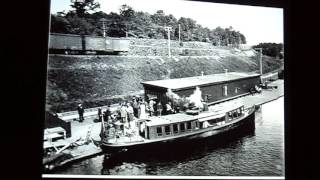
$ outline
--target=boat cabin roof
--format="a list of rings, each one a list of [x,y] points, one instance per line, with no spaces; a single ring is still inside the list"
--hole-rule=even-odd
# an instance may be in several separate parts
[[[224,73],[199,76],[182,78],[172,79],[159,80],[142,82],[143,85],[148,85],[169,89],[179,89],[198,86],[209,84],[213,84],[240,79],[259,76],[259,74],[253,73],[228,72],[227,75]]]

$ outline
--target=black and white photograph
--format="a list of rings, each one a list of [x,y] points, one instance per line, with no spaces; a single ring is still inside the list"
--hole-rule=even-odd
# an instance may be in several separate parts
[[[50,20],[49,24],[45,115],[43,131],[43,178],[61,177],[112,178],[174,178],[199,179],[203,178],[280,179],[285,179],[285,143],[284,60],[284,9],[282,8],[181,0],[50,0]]]

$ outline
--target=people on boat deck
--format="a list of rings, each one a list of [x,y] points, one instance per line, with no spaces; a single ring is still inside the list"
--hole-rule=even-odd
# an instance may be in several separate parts
[[[108,105],[106,111],[105,112],[105,116],[104,120],[108,122],[110,119],[111,121],[111,114],[110,105]]]
[[[142,98],[140,97],[137,98],[138,106],[138,114],[137,118],[139,118],[141,113],[141,109],[140,105],[142,102]]]
[[[140,109],[139,107],[140,111],[139,118],[142,119],[146,118],[146,105],[143,99],[140,99],[140,104],[139,102]]]
[[[173,114],[174,112],[172,108],[172,103],[170,102],[169,101],[166,105],[166,113],[169,114]]]
[[[128,122],[127,122],[130,128],[130,122],[132,122],[133,121],[134,113],[133,107],[129,104],[131,103],[127,103],[127,110],[126,108],[128,115]]]
[[[137,119],[139,116],[139,107],[140,109],[139,103],[137,98],[133,98],[132,108],[133,108],[134,115]]]
[[[84,120],[83,113],[84,115],[84,110],[82,104],[79,104],[77,108],[79,116],[79,122],[83,122]]]
[[[210,124],[206,121],[204,121],[203,124],[203,128],[207,128],[209,125]]]
[[[261,93],[262,89],[256,85],[255,86],[255,90],[257,93]]]
[[[125,104],[122,104],[120,110],[120,114],[121,122],[123,123],[127,123],[127,108]]]
[[[162,110],[163,110],[162,107],[161,102],[159,101],[156,108],[157,108],[157,115],[160,116],[161,116]]]
[[[172,106],[174,107],[174,111],[175,113],[179,113],[180,111],[180,107],[181,106],[177,105]]]
[[[256,93],[261,93],[262,91],[261,87],[258,87],[256,84],[254,88],[250,88],[250,90],[249,90],[252,96],[253,95]]]
[[[152,99],[150,99],[148,106],[149,116],[153,116],[154,114],[154,107],[156,102]]]

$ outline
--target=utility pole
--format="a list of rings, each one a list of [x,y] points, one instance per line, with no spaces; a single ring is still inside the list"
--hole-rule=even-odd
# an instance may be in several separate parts
[[[166,26],[165,29],[166,31],[167,29],[168,35],[168,56],[171,57],[170,44],[170,32],[172,29],[172,27],[170,27]]]
[[[108,21],[104,18],[100,19],[101,23],[102,21],[103,28],[102,26],[103,30],[103,37],[106,37],[106,32],[105,21]]]
[[[103,37],[106,37],[106,30],[105,32],[106,28],[105,30],[105,24],[103,20]]]

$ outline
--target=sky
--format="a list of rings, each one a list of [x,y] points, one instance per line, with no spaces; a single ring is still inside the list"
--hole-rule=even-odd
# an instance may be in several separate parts
[[[254,6],[234,5],[228,4],[214,3],[190,1],[178,0],[95,0],[100,3],[100,10],[106,13],[114,12],[119,13],[119,9],[121,5],[126,4],[132,7],[136,11],[141,11],[153,14],[158,10],[163,10],[166,15],[172,14],[178,19],[181,17],[188,17],[193,19],[204,27],[207,27],[213,29],[219,26],[225,28],[232,26],[234,30],[238,31],[245,35],[248,45],[255,45],[262,42],[266,42],[283,43],[283,9],[281,8],[260,7]],[[71,2],[70,0],[51,0],[51,13],[54,13],[62,11],[69,11]]]

